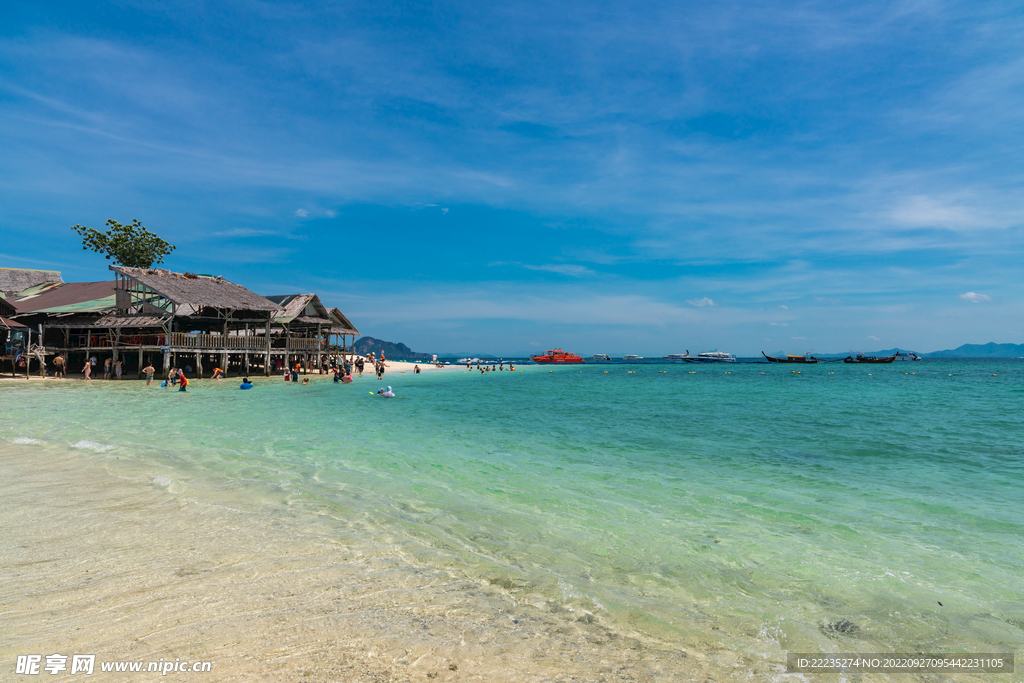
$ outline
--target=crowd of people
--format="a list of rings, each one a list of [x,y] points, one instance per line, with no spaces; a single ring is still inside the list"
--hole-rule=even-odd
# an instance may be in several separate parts
[[[316,369],[333,375],[333,382],[349,384],[357,374],[361,378],[369,368],[378,381],[382,381],[390,365],[382,352],[379,358],[372,350],[365,356],[343,357],[339,359],[326,359],[319,364],[315,361],[305,368],[301,361],[296,361],[293,366],[285,364],[283,360],[274,361],[271,369],[279,371],[285,382],[300,383],[300,372]],[[194,371],[190,365],[182,367],[171,367],[161,384],[161,388],[176,388],[180,391],[186,391],[189,384],[188,375]],[[122,379],[123,361],[109,357],[102,361],[103,379]],[[57,355],[52,362],[54,378],[65,379],[67,372],[67,359],[62,355]],[[96,356],[89,358],[81,370],[86,381],[92,381],[93,370],[98,364]],[[147,386],[152,385],[157,371],[151,363],[141,370],[145,377]],[[505,370],[504,361],[496,367],[478,362],[475,368],[482,373]],[[219,367],[214,367],[209,379],[220,381],[226,378],[226,371]],[[246,376],[239,388],[244,390],[253,388],[253,383]],[[421,366],[417,363],[412,370],[412,374],[422,374]],[[437,368],[444,367],[434,355],[432,363]],[[301,379],[301,385],[308,385],[310,381],[308,377]],[[467,362],[467,368],[472,368],[472,364]],[[508,370],[515,370],[510,363]]]

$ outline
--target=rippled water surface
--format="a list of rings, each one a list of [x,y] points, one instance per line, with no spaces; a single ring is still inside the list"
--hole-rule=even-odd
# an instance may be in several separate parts
[[[309,388],[262,379],[252,391],[238,391],[234,382],[195,382],[186,395],[133,382],[6,383],[0,390],[2,449],[72,449],[109,467],[147,473],[174,493],[226,505],[252,505],[268,514],[284,506],[317,521],[322,534],[386,535],[427,563],[450,564],[578,606],[664,642],[721,646],[778,660],[787,651],[1012,651],[1024,643],[1024,412],[1024,361],[941,361],[877,366],[659,365],[528,368],[521,372],[397,375],[389,378],[400,398],[381,400],[369,378],[345,387],[317,379]],[[853,629],[829,627],[847,620]]]

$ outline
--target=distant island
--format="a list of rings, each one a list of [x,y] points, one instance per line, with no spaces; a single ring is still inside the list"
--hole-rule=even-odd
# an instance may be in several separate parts
[[[1024,344],[1011,344],[1007,343],[1001,344],[991,342],[983,345],[975,344],[965,344],[955,349],[919,354],[923,357],[936,358],[959,358],[963,357],[982,358],[1001,358],[1024,357]]]
[[[358,355],[365,356],[372,351],[379,358],[382,354],[386,359],[399,360],[431,360],[432,354],[418,353],[413,351],[403,343],[393,343],[367,336],[359,338],[352,346]]]

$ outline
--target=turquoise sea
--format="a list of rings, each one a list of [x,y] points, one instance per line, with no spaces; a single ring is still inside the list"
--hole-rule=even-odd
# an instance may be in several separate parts
[[[880,652],[1013,652],[1024,643],[1024,360],[957,360],[870,366],[829,363],[815,366],[647,364],[517,368],[517,372],[389,375],[398,398],[389,400],[371,394],[381,385],[367,377],[347,387],[319,379],[307,388],[259,377],[255,390],[238,392],[236,381],[193,383],[187,395],[134,382],[33,382],[0,386],[0,451],[64,448],[109,467],[144,471],[176,495],[262,510],[288,508],[329,534],[389,539],[422,563],[460,567],[530,600],[556,600],[659,643],[688,648],[719,647],[781,663],[787,651]]]

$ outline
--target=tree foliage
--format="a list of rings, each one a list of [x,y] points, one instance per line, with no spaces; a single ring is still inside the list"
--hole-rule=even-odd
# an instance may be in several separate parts
[[[76,224],[71,229],[83,237],[83,250],[92,250],[106,255],[107,260],[113,259],[117,264],[128,267],[149,268],[155,263],[162,263],[164,257],[170,254],[176,247],[148,231],[136,218],[128,225],[123,225],[110,218],[106,223],[108,230],[104,232]]]

